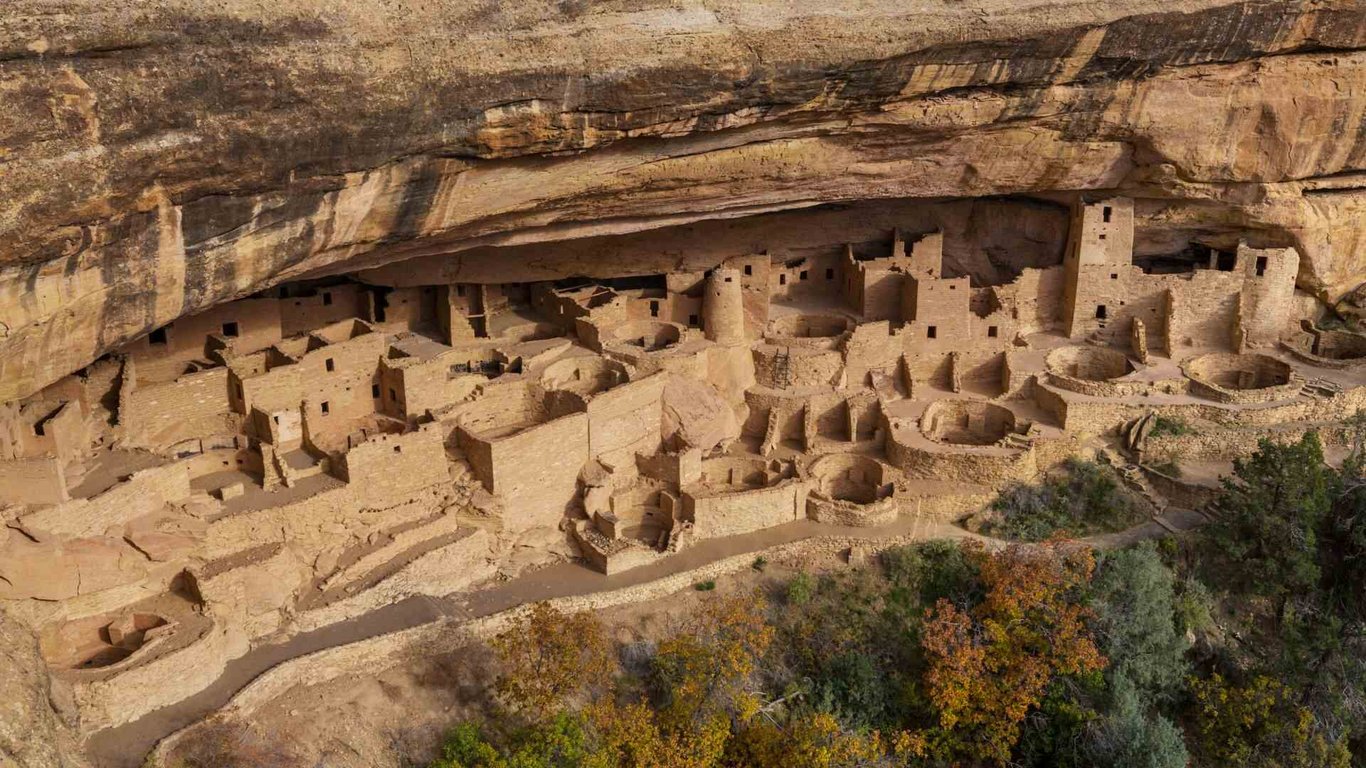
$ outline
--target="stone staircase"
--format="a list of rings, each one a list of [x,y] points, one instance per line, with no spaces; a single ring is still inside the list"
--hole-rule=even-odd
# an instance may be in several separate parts
[[[1139,466],[1131,462],[1116,450],[1108,446],[1101,451],[1101,457],[1115,469],[1124,485],[1144,498],[1154,508],[1154,517],[1160,516],[1166,509],[1168,505],[1164,498],[1156,492]]]
[[[1330,399],[1342,393],[1342,389],[1340,385],[1326,379],[1318,378],[1307,380],[1299,393],[1312,399],[1324,400]]]

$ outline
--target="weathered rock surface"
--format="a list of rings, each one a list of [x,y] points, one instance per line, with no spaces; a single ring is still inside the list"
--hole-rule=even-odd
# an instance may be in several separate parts
[[[37,641],[22,625],[0,613],[0,768],[79,768],[87,764],[78,749],[74,731],[59,716],[52,687],[44,664],[40,658]]]
[[[0,196],[0,402],[23,395],[178,316],[303,275],[376,266],[404,258],[447,255],[470,248],[635,231],[704,219],[872,198],[947,198],[1115,189],[1143,199],[1144,222],[1165,225],[1174,239],[1247,229],[1264,245],[1296,245],[1303,254],[1300,287],[1334,297],[1357,286],[1366,270],[1366,7],[1361,0],[1050,0],[884,0],[539,2],[254,0],[155,0],[131,5],[90,0],[10,0],[0,18]]]

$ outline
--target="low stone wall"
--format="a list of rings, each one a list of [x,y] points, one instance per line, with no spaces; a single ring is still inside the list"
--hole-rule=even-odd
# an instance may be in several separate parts
[[[238,631],[213,626],[195,642],[130,669],[110,678],[87,682],[76,681],[72,686],[81,717],[81,729],[85,734],[131,722],[155,710],[187,698],[208,687],[222,675],[228,662],[247,651],[247,642]]]
[[[1161,496],[1176,506],[1187,509],[1198,509],[1218,498],[1220,492],[1220,488],[1186,482],[1147,466],[1139,465],[1149,483]]]
[[[833,525],[860,527],[873,527],[889,524],[896,520],[900,512],[900,507],[894,498],[889,496],[866,504],[858,504],[853,502],[822,498],[812,494],[807,500],[807,516],[818,522]]]
[[[162,509],[166,503],[186,499],[190,494],[190,477],[187,463],[180,462],[136,471],[129,479],[90,499],[77,499],[32,513],[22,518],[22,526],[66,538],[76,538],[100,536],[110,529],[120,527],[133,519]]]
[[[810,489],[807,483],[796,479],[788,479],[768,487],[697,496],[685,492],[682,499],[684,520],[690,519],[693,525],[692,531],[695,539],[702,539],[736,535],[796,521],[803,510],[802,503]]]
[[[292,632],[306,632],[327,625],[351,619],[412,596],[423,595],[438,597],[453,593],[492,576],[497,569],[491,558],[493,542],[490,534],[482,529],[478,529],[461,539],[420,556],[379,582],[355,595],[297,616],[289,627]]]
[[[962,450],[933,450],[890,439],[886,445],[888,462],[902,471],[909,477],[984,484],[999,484],[1014,480],[1024,481],[1034,476],[1037,470],[1033,449],[1007,449],[992,447],[974,449],[965,446]]]

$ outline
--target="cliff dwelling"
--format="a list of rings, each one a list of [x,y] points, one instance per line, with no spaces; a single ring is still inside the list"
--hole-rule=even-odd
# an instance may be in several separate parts
[[[330,679],[423,657],[437,628],[480,640],[539,600],[649,591],[651,601],[761,563],[780,547],[837,547],[846,566],[893,541],[986,537],[967,525],[1005,492],[1060,476],[1079,457],[1107,468],[1138,507],[1145,536],[1189,533],[1218,519],[1221,479],[1259,446],[1317,434],[1334,463],[1358,447],[1347,422],[1366,406],[1366,14],[1353,2],[879,3],[425,3],[381,10],[350,3],[145,4],[20,0],[0,15],[0,90],[9,102],[0,137],[0,628],[22,638],[50,729],[82,747],[32,765],[130,767],[218,711],[246,716],[311,674]]]
[[[1366,403],[1366,381],[1355,367],[1363,336],[1315,327],[1294,287],[1300,259],[1293,249],[1237,246],[1179,271],[1136,265],[1134,201],[1080,198],[1070,204],[1060,262],[988,284],[945,262],[945,232],[890,229],[879,242],[827,247],[794,257],[762,252],[727,255],[710,268],[621,277],[425,284],[410,263],[280,286],[161,326],[4,410],[0,481],[10,523],[0,562],[0,597],[43,636],[47,664],[73,686],[85,728],[112,727],[190,695],[258,641],[358,617],[405,596],[457,592],[493,575],[509,548],[533,547],[611,576],[715,540],[808,521],[841,529],[886,526],[901,518],[951,522],[993,489],[1032,478],[1106,434],[1129,436],[1127,466],[1170,446],[1135,435],[1155,413],[1207,425],[1182,454],[1196,460],[1222,460],[1258,432],[1247,423],[1331,427]]]

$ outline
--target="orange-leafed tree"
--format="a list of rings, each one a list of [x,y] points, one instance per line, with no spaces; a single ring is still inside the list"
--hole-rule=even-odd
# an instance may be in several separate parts
[[[615,665],[609,641],[596,618],[587,613],[565,614],[547,603],[538,603],[506,630],[495,637],[491,644],[499,659],[502,671],[496,682],[496,690],[505,703],[515,710],[534,720],[544,720],[556,712],[568,698],[585,692],[596,693],[605,690],[610,685]]]
[[[938,716],[938,725],[925,735],[927,748],[941,758],[1007,763],[1020,734],[1020,727],[1030,709],[1040,704],[1054,676],[1100,671],[1106,663],[1092,639],[1087,624],[1089,611],[1079,603],[1079,593],[1090,580],[1095,566],[1093,552],[1083,547],[1054,542],[1042,545],[1017,545],[992,553],[977,544],[967,544],[969,558],[977,563],[986,595],[979,604],[965,609],[941,599],[927,614],[921,641],[928,661],[923,683]]]

